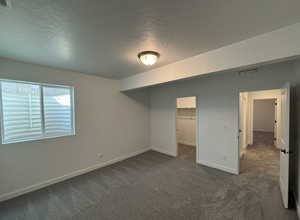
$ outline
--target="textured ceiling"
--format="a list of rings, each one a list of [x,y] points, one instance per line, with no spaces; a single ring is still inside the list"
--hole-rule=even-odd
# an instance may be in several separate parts
[[[155,50],[161,53],[161,57],[158,63],[154,68],[170,63],[210,50],[286,26],[300,21],[300,0],[191,0],[187,1],[177,0],[88,0],[12,0],[11,8],[0,8],[0,56],[22,61],[78,71],[108,77],[121,78],[151,69],[140,64],[137,59],[136,54],[143,50]]]

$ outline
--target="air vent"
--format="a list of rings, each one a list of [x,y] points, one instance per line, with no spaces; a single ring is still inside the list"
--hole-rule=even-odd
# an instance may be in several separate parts
[[[247,69],[239,71],[240,74],[250,72],[257,72],[258,70],[258,68],[250,68],[252,69]]]
[[[0,0],[0,6],[5,7],[11,7],[11,3],[10,0]]]

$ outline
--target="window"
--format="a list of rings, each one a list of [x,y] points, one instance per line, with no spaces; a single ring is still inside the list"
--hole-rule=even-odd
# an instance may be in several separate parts
[[[73,135],[75,134],[74,121],[73,87],[43,84],[4,80],[0,80],[1,91],[1,107],[2,117],[1,121],[2,137],[2,143],[5,144],[25,141],[64,136]]]

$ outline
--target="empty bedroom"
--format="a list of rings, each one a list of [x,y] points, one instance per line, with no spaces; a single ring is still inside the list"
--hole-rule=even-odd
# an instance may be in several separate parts
[[[183,219],[220,220],[230,219],[249,220],[297,220],[300,215],[300,132],[300,0],[278,0],[226,1],[212,0],[166,1],[74,0],[0,0],[0,220],[99,220]]]

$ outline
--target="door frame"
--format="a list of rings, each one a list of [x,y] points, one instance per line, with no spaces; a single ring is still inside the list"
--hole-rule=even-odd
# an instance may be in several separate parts
[[[255,89],[239,89],[237,93],[237,113],[237,130],[236,128],[237,133],[237,137],[236,141],[237,145],[237,173],[239,176],[240,172],[240,147],[239,137],[240,121],[240,94],[246,92],[257,92],[273,90],[280,90],[283,88],[259,88]],[[256,100],[251,98],[247,101],[251,102],[249,110],[250,118],[248,123],[250,123],[249,130],[250,136],[250,140],[246,141],[246,144],[253,144],[253,116],[254,110],[253,112],[254,100]],[[281,104],[281,102],[279,99],[279,97],[274,97],[276,98],[260,98],[263,99],[276,99],[277,103],[277,105]],[[277,131],[281,129],[281,127],[276,129],[278,130]],[[277,141],[278,139],[278,131],[277,133]],[[279,122],[278,124],[277,122],[277,128],[278,126]],[[281,119],[280,122],[281,124]]]
[[[291,115],[291,86],[290,82],[288,82],[283,85],[282,89],[281,96],[285,94],[286,99],[282,99],[281,105],[284,106],[285,103],[285,111],[283,111],[284,108],[281,109],[282,129],[282,133],[280,141],[281,145],[280,146],[280,173],[279,177],[280,181],[280,189],[282,197],[282,200],[285,208],[289,208],[289,202],[291,186],[290,178],[291,168],[291,164],[292,160],[290,160],[290,152],[292,152],[291,131],[292,127],[291,126],[291,119],[290,121]],[[282,173],[284,174],[284,178],[282,178]],[[287,171],[287,175],[284,171],[284,170]],[[285,151],[283,150],[287,150],[287,154]],[[282,163],[283,161],[283,167],[282,165],[281,167]],[[287,116],[287,118],[284,117]],[[287,129],[287,134],[286,132]]]
[[[241,112],[241,99],[244,99],[243,95],[242,97],[242,92],[238,94],[240,94],[239,105],[239,138],[239,149],[244,148],[246,148],[248,144],[247,138],[248,134],[245,132],[248,131],[247,126],[248,126],[249,118],[248,119],[249,113],[249,95],[247,98],[247,106]],[[246,117],[242,118],[242,121],[241,118],[241,113],[246,113]],[[242,132],[243,136],[243,138],[242,143],[240,137]],[[241,123],[240,123],[241,121],[244,126],[243,128],[240,127]],[[243,144],[242,146],[240,145]],[[247,129],[244,129],[245,128]]]
[[[175,125],[175,142],[174,147],[175,157],[179,156],[178,155],[177,137],[177,130],[176,132],[177,126],[177,100],[178,98],[191,97],[195,97],[196,107],[196,112],[195,117],[196,117],[195,121],[196,125],[196,136],[195,134],[196,142],[196,163],[199,163],[199,137],[198,139],[199,133],[198,135],[199,127],[199,111],[198,96],[196,95],[188,95],[184,96],[176,96],[175,99],[175,109],[174,113]]]

